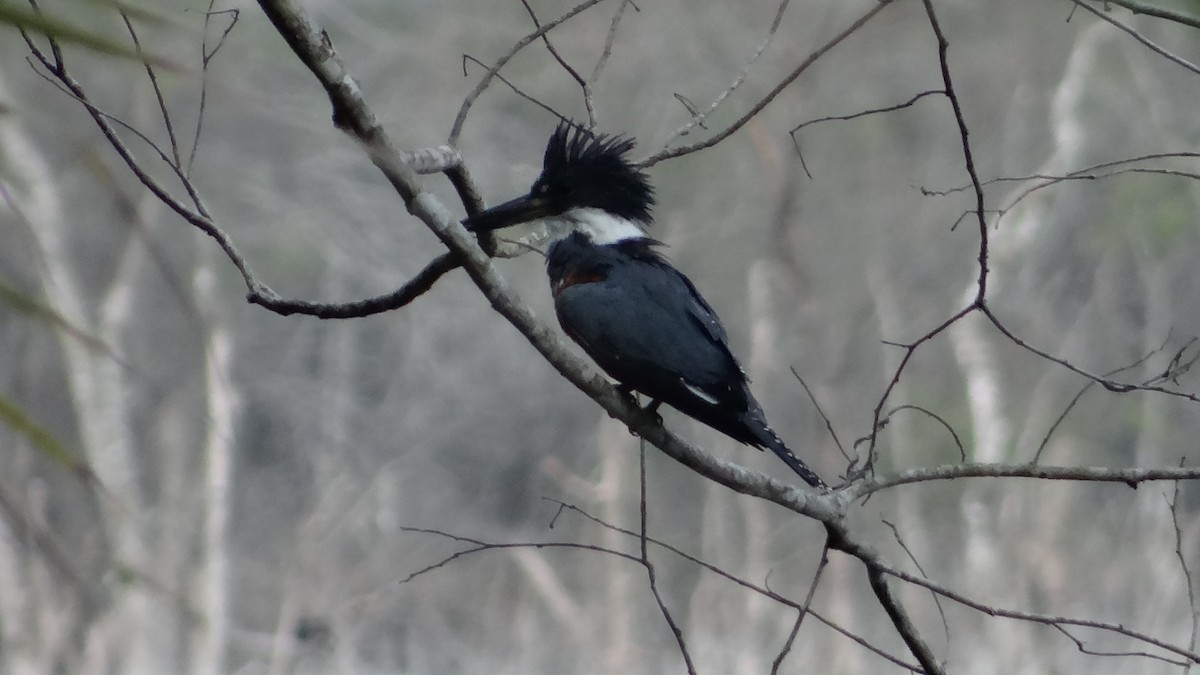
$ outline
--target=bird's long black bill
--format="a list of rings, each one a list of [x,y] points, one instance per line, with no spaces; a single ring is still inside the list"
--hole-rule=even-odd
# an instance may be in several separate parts
[[[468,230],[477,232],[490,231],[515,225],[548,216],[553,215],[553,211],[548,201],[543,198],[531,195],[526,195],[485,210],[464,219],[463,224]]]

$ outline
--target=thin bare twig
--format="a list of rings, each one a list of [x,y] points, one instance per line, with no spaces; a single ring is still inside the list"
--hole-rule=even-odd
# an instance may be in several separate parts
[[[897,111],[911,106],[921,99],[931,95],[944,94],[945,90],[928,90],[919,93],[902,103],[888,106],[860,111],[849,115],[829,116],[820,117],[802,122],[788,132],[791,137],[802,167],[808,177],[812,180],[812,175],[809,171],[803,156],[799,140],[797,135],[800,130],[808,126],[828,121],[847,121],[875,114]]]
[[[825,412],[816,398],[814,393],[806,382],[797,371],[794,366],[789,367],[791,372],[804,389],[814,407],[822,418],[826,426],[827,430],[839,451],[848,462],[852,462],[852,460],[842,444],[834,428],[830,419]]]
[[[808,120],[797,125],[789,133],[794,138],[797,132],[804,128],[812,125],[829,121],[847,121],[871,115],[895,111],[910,107],[920,100],[931,95],[945,94],[945,90],[938,89],[922,91],[901,103],[878,108],[869,109],[846,115],[825,116]]]
[[[598,81],[602,71],[607,64],[611,56],[620,24],[625,12],[626,8],[632,6],[636,11],[640,11],[634,3],[630,0],[622,0],[614,14],[600,55],[597,59],[590,78],[591,83]]]
[[[171,155],[174,166],[181,166],[181,161],[177,139],[170,113],[168,108],[154,68],[149,60],[145,58],[139,37],[125,9],[118,9],[119,14],[134,44],[135,52],[143,61],[143,65],[155,95],[161,118],[164,124],[171,150]]]
[[[1168,152],[1166,153],[1153,153],[1099,163],[1061,175],[1036,174],[1021,176],[1002,176],[983,181],[982,185],[987,186],[999,183],[1014,182],[1023,182],[1036,180],[1045,181],[1028,189],[999,211],[1006,212],[1031,193],[1058,182],[1074,180],[1094,180],[1125,174],[1127,170],[1099,173],[1103,170],[1159,159],[1193,159],[1200,158],[1200,152]],[[970,183],[942,190],[936,190],[921,186],[920,193],[926,196],[943,196],[972,189]]]
[[[188,160],[185,172],[190,175],[197,155],[203,126],[203,121],[207,103],[209,67],[211,61],[217,54],[236,25],[240,16],[240,9],[234,8],[226,10],[214,11],[215,0],[210,0],[205,16],[202,28],[201,57],[201,77],[196,119]],[[220,14],[227,14],[231,17],[228,25],[224,28],[215,45],[210,49],[208,45],[209,29],[212,17]]]
[[[810,54],[780,82],[758,101],[745,113],[731,124],[711,137],[693,144],[671,148],[666,147],[637,163],[641,167],[649,167],[663,160],[696,152],[713,146],[726,139],[762,111],[787,87],[821,57],[858,30],[893,1],[883,0],[878,2],[846,28]]]
[[[1054,433],[1082,398],[1085,393],[1098,383],[1093,380],[1086,383],[1075,395],[1052,424],[1044,435],[1030,463],[1034,465],[1038,464]],[[1164,349],[1171,336],[1169,336],[1162,345],[1146,354],[1127,366],[1115,369],[1104,374],[1104,378],[1109,378],[1122,372],[1136,368]],[[1190,340],[1185,347],[1191,344]]]
[[[949,44],[942,30],[930,0],[924,0],[924,5],[929,22],[936,38],[938,49],[938,59],[943,82],[943,92],[951,104],[960,136],[964,162],[976,200],[975,212],[979,226],[979,243],[977,261],[980,269],[976,280],[977,291],[973,302],[912,343],[905,346],[906,351],[874,409],[867,456],[860,473],[870,472],[874,462],[883,409],[917,348],[932,339],[969,314],[977,310],[986,310],[985,300],[986,296],[989,262],[989,236],[985,214],[984,192],[976,171],[967,127],[950,72],[947,54]]]
[[[391,293],[358,301],[343,303],[321,303],[284,299],[252,275],[245,260],[229,238],[211,219],[195,186],[177,162],[141,131],[95,106],[78,83],[68,73],[61,59],[52,61],[31,44],[31,53],[70,96],[84,105],[114,149],[139,180],[161,201],[191,224],[215,239],[242,275],[248,290],[247,301],[282,315],[303,314],[325,319],[358,318],[403,307],[430,289],[441,276],[461,265],[452,254],[446,253],[432,261],[410,281]],[[147,144],[173,172],[195,206],[193,210],[179,201],[141,167],[131,151],[117,135],[113,125],[123,128]],[[457,152],[444,147],[400,154],[400,161],[416,167],[420,172],[448,171],[447,162],[462,164]]]
[[[976,305],[972,304],[960,310],[937,326],[920,337],[915,341],[907,344],[887,343],[904,348],[905,353],[877,402],[873,412],[872,429],[868,436],[868,445],[867,458],[858,473],[864,474],[872,470],[883,415],[883,410],[891,394],[898,385],[901,377],[917,349],[922,345],[938,336],[964,317],[978,309]]]
[[[652,537],[647,537],[647,541],[669,552],[741,587],[763,596],[780,604],[804,613],[883,659],[895,665],[919,673],[919,667],[884,651],[876,646],[870,641],[842,627],[816,611],[806,604],[797,602],[776,592],[768,587],[755,584],[733,574],[724,569],[686,552],[670,544]],[[553,499],[546,499],[560,506],[552,524],[563,511],[570,511],[604,528],[635,538],[640,537],[637,532],[616,526],[605,521],[572,504]],[[828,549],[823,549],[823,558]]]
[[[886,424],[895,413],[905,410],[913,410],[922,413],[938,422],[951,436],[960,454],[960,461],[966,462],[966,455],[965,448],[957,433],[954,429],[944,418],[929,410],[921,406],[910,404],[903,404],[895,407],[888,411],[881,420],[881,424]]]
[[[487,71],[473,90],[465,97],[453,124],[447,140],[448,145],[456,145],[469,112],[475,101],[487,88],[500,71],[515,55],[554,28],[584,11],[605,0],[585,0],[578,5],[551,21],[543,25],[514,44],[507,53],[500,57]]]
[[[1030,462],[1033,465],[1037,465],[1040,461],[1043,454],[1048,445],[1051,438],[1054,433],[1061,425],[1082,398],[1086,392],[1097,384],[1095,381],[1089,381],[1077,392],[1063,409],[1057,418],[1051,425],[1043,436]]]
[[[522,90],[508,79],[498,73],[493,76],[510,88],[515,93],[519,96],[557,117],[562,119],[566,117],[547,104]],[[466,67],[467,61],[472,62],[486,69],[489,67],[478,59],[468,54],[463,54],[463,74],[467,74]]]
[[[1200,480],[1200,467],[1135,468],[1119,469],[1101,467],[1055,466],[1027,464],[1014,464],[968,463],[925,468],[907,469],[895,475],[878,477],[845,488],[844,493],[856,499],[884,489],[915,483],[966,478],[986,477],[991,478],[1027,478],[1043,480],[1052,480],[1119,483],[1134,487],[1143,482],[1184,480]]]
[[[705,121],[729,96],[745,82],[751,68],[758,60],[769,45],[777,32],[787,8],[791,0],[781,0],[766,34],[755,51],[742,69],[727,88],[714,98],[707,110],[701,111],[687,98],[678,93],[673,95],[683,103],[691,116],[688,122],[673,132],[664,142],[664,147],[668,146],[677,139],[688,134],[692,128],[698,125],[702,128],[706,128]]]
[[[1195,653],[1200,637],[1200,608],[1197,603],[1195,583],[1191,568],[1183,552],[1183,533],[1179,519],[1179,511],[1181,483],[1177,480],[1174,484],[1172,497],[1168,502],[1174,536],[1174,551],[1184,578],[1189,602],[1191,628],[1189,637],[1188,650]],[[1180,466],[1182,467],[1185,459],[1181,457]]]
[[[1188,152],[1174,152],[1172,153],[1157,153],[1105,162],[1062,175],[1035,174],[1026,176],[1000,177],[989,179],[983,185],[1011,182],[1040,181],[1020,192],[1003,207],[988,210],[988,214],[994,214],[993,227],[998,226],[999,222],[1020,203],[1035,193],[1063,182],[1084,181],[1096,181],[1131,174],[1165,175],[1200,180],[1200,174],[1168,169],[1135,167],[1119,168],[1108,171],[1101,170],[1155,159],[1174,158],[1192,159],[1200,157],[1200,153]],[[924,187],[919,188],[924,196],[943,196],[973,188],[970,184],[942,190],[936,190]],[[964,211],[952,226],[951,231],[965,218],[972,215],[973,211]]]
[[[360,318],[401,308],[407,305],[428,291],[446,273],[461,267],[461,263],[453,253],[447,252],[437,257],[409,281],[393,292],[367,299],[341,303],[322,303],[284,299],[276,295],[250,294],[248,301],[283,316],[298,314],[312,316],[321,319],[343,319]]]
[[[894,539],[923,577],[929,578],[929,576],[914,553],[906,543],[901,535],[897,526],[886,519],[880,519],[892,532]],[[939,596],[931,591],[930,595],[935,604],[943,624],[944,635],[947,645],[951,640],[949,623]]]
[[[864,542],[852,540],[844,522],[826,523],[829,547],[848,554],[860,560],[866,568],[869,584],[897,632],[920,664],[926,675],[945,675],[945,669],[912,621],[907,611],[894,594],[886,578],[895,568],[887,563],[875,549]]]
[[[1200,28],[1200,17],[1169,9],[1156,5],[1152,5],[1136,0],[1102,0],[1102,4],[1114,4],[1125,8],[1136,14],[1143,14],[1189,26],[1193,28]]]
[[[110,116],[92,103],[79,83],[67,72],[59,46],[55,40],[48,38],[53,58],[48,57],[35,45],[30,37],[22,31],[32,55],[84,106],[107,140],[137,179],[163,203],[185,220],[215,240],[240,273],[251,294],[274,295],[273,291],[253,277],[244,258],[229,238],[212,220],[190,181],[183,177],[179,167],[168,161],[168,165],[183,179],[182,183],[195,207],[194,211],[176,198],[144,169],[110,123]]]
[[[801,627],[803,620],[808,614],[823,572],[827,568],[829,547],[828,540],[822,546],[822,551],[817,570],[814,574],[804,601],[802,609],[798,610],[796,619],[784,644],[772,662],[771,675],[777,675],[784,660],[790,652]]]
[[[1099,384],[1109,391],[1121,394],[1139,391],[1156,392],[1198,403],[1200,403],[1200,395],[1178,390],[1151,383],[1157,381],[1170,381],[1173,374],[1169,371],[1143,383],[1127,383],[1115,381],[1104,376],[1095,374],[1074,365],[1065,359],[1055,356],[1032,345],[1018,336],[1002,323],[988,305],[978,307],[1002,335],[1014,344],[1038,356]],[[1186,366],[1190,367],[1191,361],[1187,361]]]
[[[955,88],[949,69],[948,53],[949,43],[942,30],[931,0],[923,0],[924,5],[929,22],[937,40],[938,50],[938,58],[942,76],[945,94],[951,104],[961,140],[963,159],[975,196],[980,239],[978,257],[979,271],[977,285],[976,303],[981,304],[985,301],[988,275],[988,253],[989,237],[985,214],[985,202],[984,193],[975,166],[973,153],[969,139],[969,130]]]
[[[1076,6],[1082,8],[1126,33],[1155,53],[1179,65],[1196,74],[1200,74],[1200,68],[1183,58],[1173,54],[1142,35],[1136,30],[1112,17],[1106,12],[1101,11],[1080,0],[1072,0]]]
[[[1113,657],[1117,656],[1147,658],[1186,668],[1189,664],[1185,661],[1172,659],[1164,656],[1143,651],[1128,651],[1096,650],[1088,647],[1084,641],[1077,637],[1065,626],[1057,624],[1050,624],[1053,628],[1073,642],[1080,653],[1094,656]]]
[[[547,542],[516,542],[494,543],[453,534],[439,529],[408,526],[400,526],[398,531],[432,535],[471,545],[467,548],[462,549],[411,573],[399,581],[400,584],[405,584],[436,570],[441,569],[458,560],[486,551],[519,549],[536,549],[540,550],[553,549],[582,550],[607,554],[641,564],[640,558],[624,552],[599,546],[570,542],[555,541]]]
[[[880,558],[877,562],[887,575],[930,590],[961,605],[974,609],[990,616],[1007,618],[1046,625],[1051,627],[1072,626],[1096,629],[1124,636],[1159,648],[1185,658],[1194,663],[1200,664],[1200,654],[1171,644],[1147,634],[1130,629],[1117,623],[1043,614],[1006,609],[978,601],[958,592],[919,576],[913,575],[890,566]]]
[[[588,81],[582,77],[576,69],[569,64],[551,42],[548,34],[544,33],[540,37],[548,51],[555,60],[571,77],[578,84],[582,91],[584,103],[588,118],[588,129],[595,128],[597,121],[592,91]],[[528,0],[520,0],[534,25],[535,29],[541,28],[540,23]]]
[[[649,556],[648,547],[648,516],[646,474],[646,444],[643,438],[639,443],[639,530],[638,535],[639,543],[640,561],[647,572],[649,587],[660,611],[668,625],[679,649],[689,675],[696,675],[696,670],[685,641],[683,633],[666,604],[658,587],[656,569]]]

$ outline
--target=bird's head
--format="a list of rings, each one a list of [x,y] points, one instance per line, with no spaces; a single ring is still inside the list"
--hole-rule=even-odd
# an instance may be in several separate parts
[[[463,223],[471,231],[489,231],[534,221],[543,221],[551,238],[558,238],[575,231],[586,233],[597,245],[646,236],[643,228],[649,224],[654,203],[653,190],[647,175],[629,161],[626,155],[636,145],[632,139],[594,134],[564,119],[553,132],[545,151],[542,171],[528,194],[469,217]]]

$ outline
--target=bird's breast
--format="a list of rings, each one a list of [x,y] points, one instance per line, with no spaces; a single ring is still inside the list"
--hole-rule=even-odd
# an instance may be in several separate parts
[[[572,286],[583,284],[602,282],[606,279],[606,275],[598,271],[572,271],[564,274],[553,282],[552,287],[552,293],[556,298],[566,289]]]

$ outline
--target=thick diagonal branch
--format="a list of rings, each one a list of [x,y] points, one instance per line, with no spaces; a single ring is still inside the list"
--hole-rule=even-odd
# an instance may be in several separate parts
[[[825,521],[836,520],[845,506],[838,494],[822,497],[714,457],[681,440],[619,392],[578,357],[567,350],[554,332],[539,322],[491,266],[489,257],[434,196],[420,188],[415,171],[405,164],[361,96],[359,88],[339,60],[330,39],[298,5],[290,0],[260,0],[260,6],[303,63],[313,72],[330,98],[335,124],[364,146],[375,164],[401,196],[409,212],[427,226],[445,244],[495,310],[508,320],[560,374],[602,406],[605,410],[669,456],[706,477],[739,492],[772,501],[796,512]]]

